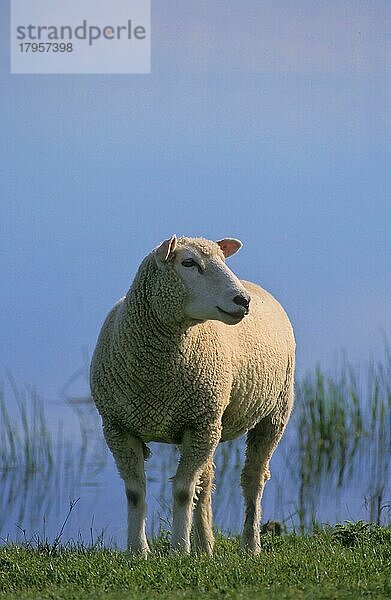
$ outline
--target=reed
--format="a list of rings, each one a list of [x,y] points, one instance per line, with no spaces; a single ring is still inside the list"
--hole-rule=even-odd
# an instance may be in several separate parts
[[[84,481],[103,469],[106,462],[106,450],[99,439],[89,443],[89,436],[91,432],[86,413],[78,406],[69,405],[75,412],[76,430],[71,439],[65,439],[62,421],[50,424],[42,401],[34,388],[29,387],[23,388],[19,387],[10,373],[8,373],[8,384],[13,396],[6,401],[4,387],[0,391],[0,480],[1,484],[0,505],[0,532],[9,520],[11,514],[16,523],[26,522],[33,527],[42,519],[47,519],[52,511],[60,511],[64,498],[75,498],[80,491],[81,486]]]
[[[386,495],[390,493],[390,470],[389,461],[391,449],[391,354],[387,348],[383,360],[369,365],[364,372],[354,368],[345,360],[336,375],[325,374],[320,367],[305,377],[297,386],[296,410],[294,415],[295,441],[292,450],[298,468],[298,510],[301,525],[305,528],[314,517],[317,499],[322,494],[334,495],[354,480],[368,505],[370,520],[379,524],[387,506]]]

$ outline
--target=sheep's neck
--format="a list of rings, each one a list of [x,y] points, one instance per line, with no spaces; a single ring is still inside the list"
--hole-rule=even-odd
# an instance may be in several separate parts
[[[182,322],[172,320],[168,322],[162,321],[154,311],[149,299],[150,293],[146,285],[137,285],[132,287],[126,298],[122,326],[129,343],[131,339],[136,345],[142,342],[145,347],[149,345],[154,349],[164,352],[168,349],[178,345],[191,324],[190,322]]]

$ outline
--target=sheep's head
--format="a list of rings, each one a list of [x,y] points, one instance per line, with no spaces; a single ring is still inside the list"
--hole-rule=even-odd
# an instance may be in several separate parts
[[[231,325],[238,324],[249,311],[250,296],[239,280],[225,263],[225,259],[235,253],[242,247],[242,243],[238,240],[230,238],[214,242],[200,238],[178,238],[174,235],[169,240],[165,240],[155,251],[155,259],[160,270],[175,277],[181,288],[186,290],[182,308],[184,318],[193,321],[218,320]]]

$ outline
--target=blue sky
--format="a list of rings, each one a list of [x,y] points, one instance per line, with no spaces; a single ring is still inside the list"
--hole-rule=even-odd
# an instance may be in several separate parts
[[[2,293],[0,300],[0,368],[9,367],[18,381],[36,385],[44,397],[55,397],[67,378],[82,365],[82,349],[92,352],[100,325],[111,304],[126,291],[143,256],[161,240],[173,233],[219,238],[230,235],[244,240],[244,249],[230,261],[238,276],[256,281],[276,295],[293,319],[298,343],[298,368],[301,373],[319,361],[328,367],[343,348],[355,362],[381,351],[383,333],[391,334],[391,162],[391,6],[389,2],[306,1],[176,2],[152,2],[152,75],[95,76],[9,75],[8,3],[1,2],[0,92],[1,252]]]

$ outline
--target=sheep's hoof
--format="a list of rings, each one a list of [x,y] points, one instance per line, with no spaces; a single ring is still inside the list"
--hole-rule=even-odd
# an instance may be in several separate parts
[[[170,553],[186,554],[190,554],[191,546],[190,548],[190,543],[186,543],[182,540],[179,541],[181,542],[172,542],[170,546]]]
[[[242,547],[242,552],[253,556],[257,556],[261,554],[261,547],[259,546],[252,547],[246,546],[244,547]]]
[[[258,555],[260,554],[262,549],[260,544],[259,541],[255,540],[243,540],[241,546],[241,550],[246,553],[253,555]]]
[[[214,543],[212,541],[205,544],[200,544],[195,546],[195,551],[197,555],[207,555],[212,556],[213,552]]]
[[[194,542],[195,552],[198,554],[203,554],[212,555],[215,541],[211,530],[209,532],[207,528],[206,532],[203,528],[194,527]]]
[[[134,556],[141,558],[146,559],[150,553],[151,552],[149,547],[148,545],[145,547],[139,548],[135,549],[137,548],[128,547],[128,552]]]

